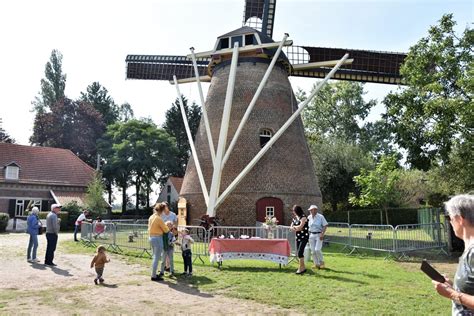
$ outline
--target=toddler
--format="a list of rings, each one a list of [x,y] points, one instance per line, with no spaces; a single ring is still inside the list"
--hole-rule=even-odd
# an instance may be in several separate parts
[[[190,276],[192,276],[192,257],[191,246],[194,242],[193,238],[189,235],[189,230],[185,228],[184,228],[181,233],[182,238],[181,243],[182,255],[184,263],[184,270],[183,275]]]
[[[104,283],[104,279],[102,277],[104,269],[105,263],[111,262],[109,261],[111,260],[107,258],[105,252],[106,252],[106,248],[102,245],[101,245],[97,247],[97,249],[96,254],[92,260],[91,264],[91,268],[95,267],[96,275],[97,273],[95,280],[94,278],[94,282],[97,286],[98,282],[102,283],[100,284]]]

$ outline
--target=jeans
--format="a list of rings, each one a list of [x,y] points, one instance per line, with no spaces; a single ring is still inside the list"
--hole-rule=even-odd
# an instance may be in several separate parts
[[[102,278],[103,273],[104,271],[104,267],[95,267],[96,275],[96,280],[101,280]]]
[[[174,263],[173,261],[174,247],[169,247],[167,251],[163,251],[163,259],[162,261],[160,274],[164,274],[164,272],[167,256],[169,259],[170,269],[170,273],[174,273]]]
[[[190,249],[189,249],[182,251],[182,255],[184,263],[184,272],[186,273],[192,274],[192,253]]]
[[[56,249],[58,237],[58,235],[54,233],[46,233],[47,242],[47,246],[45,258],[45,264],[52,264],[54,259],[54,252]]]
[[[312,253],[313,259],[314,264],[318,266],[322,264],[324,264],[324,260],[323,255],[321,250],[323,245],[323,240],[320,240],[320,234],[311,234],[309,239],[310,247]]]
[[[74,240],[77,241],[78,241],[77,237],[77,233],[80,231],[80,227],[79,225],[75,225],[74,234]]]
[[[150,241],[153,253],[153,259],[152,264],[151,277],[155,277],[157,276],[156,272],[158,267],[158,264],[162,254],[163,250],[163,237],[161,236],[152,236],[154,237],[149,237],[149,241]]]
[[[37,255],[38,241],[38,236],[35,234],[30,234],[29,242],[27,252],[27,259],[36,259]]]

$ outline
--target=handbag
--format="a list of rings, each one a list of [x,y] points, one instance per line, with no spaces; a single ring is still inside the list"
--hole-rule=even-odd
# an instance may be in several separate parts
[[[43,233],[43,227],[40,220],[38,219],[39,226],[38,229],[38,235],[44,234]]]

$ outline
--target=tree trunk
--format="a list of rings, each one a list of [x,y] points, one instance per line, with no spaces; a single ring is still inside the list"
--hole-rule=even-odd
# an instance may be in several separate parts
[[[121,183],[122,193],[122,214],[126,212],[127,198],[126,190],[127,188],[126,181],[125,181]]]
[[[389,225],[388,213],[388,209],[386,207],[384,208],[386,220],[386,225]]]
[[[151,182],[147,181],[146,186],[146,207],[149,208],[150,206],[150,194],[151,188],[150,183]]]
[[[337,210],[337,201],[331,201],[331,207],[333,212],[336,212]]]

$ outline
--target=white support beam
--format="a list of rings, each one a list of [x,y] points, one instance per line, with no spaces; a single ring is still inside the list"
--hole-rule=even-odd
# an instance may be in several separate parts
[[[279,46],[281,42],[276,42],[272,43],[266,43],[258,45],[248,45],[239,48],[239,53],[241,53],[255,50],[265,48],[274,48]],[[197,58],[205,57],[209,57],[216,54],[225,55],[229,54],[233,54],[233,49],[231,48],[226,48],[228,49],[222,49],[217,51],[213,51],[215,50],[198,53],[196,53],[195,56]],[[283,46],[290,46],[294,43],[293,42],[292,40],[288,40],[284,42]],[[192,56],[187,54],[187,58],[192,58]]]
[[[336,65],[339,61],[340,60],[331,60],[329,61],[315,62],[311,63],[299,64],[292,64],[293,69],[296,71],[309,69],[323,67],[332,67]],[[353,59],[347,59],[344,63],[344,65],[351,64],[355,60]]]
[[[196,80],[201,101],[201,103],[202,113],[205,125],[205,129],[211,155],[212,164],[214,167],[215,161],[215,150],[214,146],[209,122],[206,108],[205,104],[205,100],[203,94],[202,87],[200,81],[199,71],[197,65],[196,59],[193,46],[190,49],[195,72]]]
[[[262,157],[280,137],[300,114],[304,108],[327,82],[342,65],[349,55],[345,54],[343,57],[326,76],[316,87],[306,100],[299,104],[297,109],[290,117],[286,122],[275,134],[249,163],[234,180],[220,196],[215,206],[216,209],[237,186],[249,172],[259,161]]]
[[[201,187],[206,205],[207,206],[209,202],[209,195],[204,179],[199,161],[199,159],[197,155],[189,126],[188,121],[179,87],[175,74],[173,77],[180,105],[180,109],[181,111],[182,117],[189,143],[196,168]]]
[[[215,214],[216,204],[219,193],[222,171],[221,165],[225,150],[228,131],[233,97],[239,52],[238,43],[235,43],[232,58],[224,106],[219,136],[213,173],[209,198],[209,203],[207,209],[207,215],[214,218]]]
[[[196,77],[189,77],[191,78],[187,78],[179,79],[177,80],[178,84],[182,84],[195,82],[197,81]],[[203,76],[200,76],[199,79],[200,82],[209,82],[211,81],[211,77],[207,75]],[[170,80],[169,83],[173,85],[174,85],[174,81],[172,80]]]
[[[253,109],[268,79],[275,64],[278,59],[284,43],[289,35],[285,32],[283,39],[280,44],[277,50],[258,87],[240,123],[225,154],[222,164],[222,168],[223,168],[229,157],[237,141],[239,136]]]

